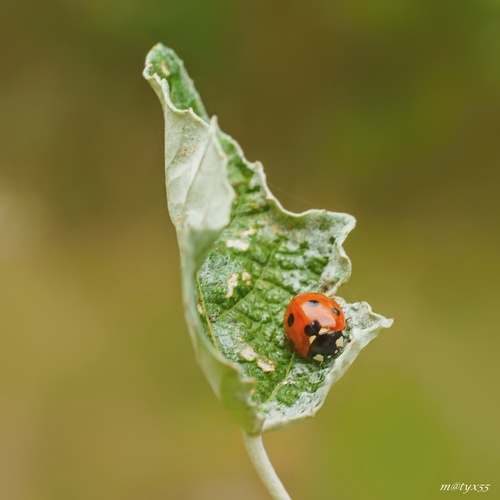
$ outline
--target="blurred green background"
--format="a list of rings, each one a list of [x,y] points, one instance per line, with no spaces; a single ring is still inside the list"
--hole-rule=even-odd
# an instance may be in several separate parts
[[[0,499],[223,499],[267,499],[246,455],[238,427],[230,421],[196,365],[182,315],[177,241],[166,210],[162,153],[163,121],[159,101],[141,76],[146,52],[159,40],[181,55],[210,113],[218,115],[221,127],[239,141],[249,159],[264,162],[271,187],[287,208],[299,211],[314,207],[352,213],[359,225],[344,245],[353,263],[353,279],[339,291],[347,301],[368,300],[377,312],[397,318],[394,326],[367,348],[330,395],[317,418],[265,437],[268,451],[291,495],[297,499],[423,499],[460,494],[439,492],[442,483],[491,483],[489,498],[500,498],[498,477],[500,436],[498,300],[500,187],[500,4],[495,0],[392,0],[235,1],[31,0],[2,6],[0,105],[0,330]]]

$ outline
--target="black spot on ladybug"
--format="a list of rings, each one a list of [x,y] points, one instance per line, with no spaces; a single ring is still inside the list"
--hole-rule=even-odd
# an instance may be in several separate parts
[[[307,304],[312,307],[316,307],[319,306],[319,301],[315,300],[309,300],[308,299]]]
[[[332,310],[335,315],[340,316],[340,312],[337,308],[333,307]]]
[[[306,327],[304,329],[305,334],[309,336],[313,336],[315,335],[315,331],[313,329],[311,325],[306,325]]]
[[[291,327],[293,325],[294,321],[294,316],[292,312],[288,317],[287,322],[288,326]]]
[[[321,327],[320,323],[318,321],[314,321],[304,327],[304,332],[309,336],[314,336],[318,335],[319,331],[320,331]]]

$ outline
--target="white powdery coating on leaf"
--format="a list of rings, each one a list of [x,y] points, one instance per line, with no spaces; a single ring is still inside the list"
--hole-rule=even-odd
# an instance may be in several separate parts
[[[266,373],[269,373],[274,371],[275,369],[275,365],[269,360],[265,360],[261,358],[257,359],[257,364],[262,371]]]
[[[252,346],[248,345],[247,345],[239,352],[240,356],[247,361],[254,361],[257,357],[257,355]]]
[[[246,251],[250,247],[250,243],[242,240],[227,240],[226,245],[229,248],[235,248],[242,251]]]
[[[256,233],[256,229],[253,227],[249,227],[249,228],[241,232],[241,236],[243,237],[247,237],[252,235]]]
[[[230,277],[227,283],[228,289],[228,291],[226,295],[226,298],[231,298],[238,283],[238,273],[233,273]]]
[[[247,286],[251,286],[251,276],[248,272],[244,271],[243,271],[241,276],[243,281],[244,281]]]

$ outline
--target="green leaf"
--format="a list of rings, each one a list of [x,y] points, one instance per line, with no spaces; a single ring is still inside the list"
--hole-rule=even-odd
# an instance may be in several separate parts
[[[279,428],[313,415],[323,403],[330,387],[343,375],[365,345],[393,322],[373,312],[365,302],[350,304],[336,296],[348,319],[346,332],[351,340],[335,360],[321,364],[300,359],[287,346],[282,324],[284,311],[291,298],[298,293],[317,291],[333,297],[340,285],[349,279],[351,265],[341,245],[356,222],[351,215],[315,209],[298,215],[284,210],[268,189],[261,163],[248,163],[237,143],[219,129],[215,119],[210,120],[181,60],[171,49],[157,44],[148,55],[144,75],[161,99],[165,116],[165,151],[167,192],[169,211],[177,232],[183,277],[183,294],[188,327],[198,360],[214,391],[237,422],[250,434]]]

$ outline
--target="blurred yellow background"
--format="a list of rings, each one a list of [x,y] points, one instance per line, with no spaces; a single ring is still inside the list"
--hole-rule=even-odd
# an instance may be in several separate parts
[[[377,312],[397,318],[394,326],[368,347],[333,391],[315,419],[264,437],[270,456],[294,499],[435,499],[462,493],[440,492],[441,483],[491,484],[488,498],[500,498],[498,477],[500,436],[498,300],[500,187],[500,5],[494,0],[458,1],[318,0],[310,2],[266,1],[51,0],[10,3],[2,7],[0,105],[0,332],[0,499],[252,500],[268,498],[246,456],[239,429],[227,417],[196,365],[183,320],[176,238],[166,210],[162,153],[163,121],[159,101],[141,76],[146,52],[158,41],[174,48],[185,61],[209,112],[218,115],[222,129],[237,139],[250,160],[263,160],[272,190],[288,209],[299,211],[314,207],[352,213],[359,223],[345,245],[353,264],[353,279],[339,291],[347,301],[368,300]]]

